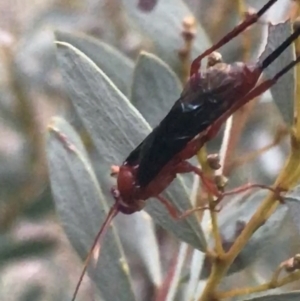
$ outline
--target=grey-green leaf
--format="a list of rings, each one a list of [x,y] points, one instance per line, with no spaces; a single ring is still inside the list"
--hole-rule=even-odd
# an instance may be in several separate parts
[[[300,231],[300,186],[297,186],[291,191],[287,194],[286,194],[284,199],[289,209],[289,214],[292,218],[297,227],[298,233],[299,235]]]
[[[64,228],[74,248],[83,259],[86,257],[94,239],[107,214],[107,206],[85,152],[80,152],[84,148],[77,134],[67,122],[59,118],[55,118],[50,128],[47,141],[47,154],[49,165],[51,185],[54,198],[57,210]],[[128,267],[118,238],[112,226],[108,231],[103,241],[101,251],[100,258],[95,268],[91,269],[90,273],[105,300],[126,300],[131,301],[135,300],[129,279]],[[64,144],[62,137],[64,137],[68,142]]]
[[[300,291],[294,291],[294,292],[275,294],[271,294],[271,293],[267,295],[255,298],[247,299],[243,300],[246,301],[299,301],[300,299]]]
[[[43,298],[43,291],[44,291],[42,287],[38,285],[29,285],[26,289],[25,291],[20,298],[19,301],[35,301],[42,300]]]
[[[264,268],[268,267],[273,271],[281,262],[294,255],[293,248],[295,245],[295,233],[291,230],[290,220],[287,214],[287,206],[281,205],[276,210],[260,228],[256,231],[232,265],[228,273],[231,274],[242,270],[259,260],[264,259]],[[259,206],[267,194],[267,191],[259,191],[245,198],[238,196],[225,206],[220,213],[219,218],[219,225],[224,247],[225,249],[229,249],[245,226]],[[205,271],[208,265],[204,265],[203,274],[207,275],[209,271]],[[270,252],[276,248],[276,254],[269,256]]]
[[[58,43],[58,59],[61,71],[71,100],[78,113],[91,136],[99,154],[99,160],[103,160],[103,163],[108,173],[111,164],[121,164],[126,157],[149,133],[151,129],[140,113],[115,86],[110,80],[92,61],[76,48],[66,43]],[[206,243],[203,233],[194,216],[191,216],[179,222],[173,220],[165,209],[159,202],[150,200],[147,203],[146,210],[154,219],[158,223],[163,227],[172,232],[181,239],[201,250],[205,249]],[[172,184],[167,193],[168,197],[180,211],[184,211],[190,207],[190,203],[186,192],[180,180],[176,180]]]
[[[124,6],[130,18],[135,21],[137,26],[141,33],[149,37],[154,44],[155,48],[155,53],[172,67],[178,69],[179,63],[179,57],[178,52],[184,45],[184,41],[181,34],[183,30],[183,26],[182,23],[185,18],[193,16],[192,12],[188,8],[184,2],[180,0],[167,0],[159,1],[155,7],[154,10],[147,14],[138,9],[135,0],[122,0]],[[210,44],[204,31],[199,24],[196,28],[197,33],[193,45],[192,57],[197,56],[207,48]]]
[[[205,257],[205,254],[202,253],[197,250],[194,250],[192,256],[190,267],[190,276],[187,287],[186,295],[187,295],[185,300],[193,300],[193,298],[196,300],[197,289],[199,282],[199,280]]]
[[[76,34],[59,31],[56,31],[55,34],[56,40],[59,41],[68,43],[72,45],[87,55],[97,66],[103,70],[108,77],[112,79],[112,80],[120,90],[126,95],[129,93],[131,84],[134,65],[133,61],[111,46],[101,41],[86,35],[82,34]]]
[[[26,258],[41,256],[47,254],[48,252],[52,252],[56,244],[53,240],[45,239],[41,240],[41,238],[31,239],[27,241],[17,241],[9,237],[2,235],[0,238],[0,266],[6,264],[10,261],[15,261]]]
[[[295,69],[293,68],[284,75],[270,90],[274,101],[282,115],[283,119],[290,127],[293,123],[293,107],[294,103],[295,81]],[[274,25],[269,24],[269,33],[266,47],[259,59],[260,63],[271,53],[292,33],[292,29],[290,21],[285,22]],[[286,66],[293,60],[295,59],[295,52],[294,47],[295,46],[291,45],[284,51],[282,55],[269,66],[264,72],[265,77],[268,79],[272,78],[272,77]]]
[[[162,284],[162,274],[160,258],[159,253],[159,247],[156,235],[155,234],[154,224],[152,219],[146,212],[142,211],[142,212],[138,214],[133,214],[129,219],[127,215],[118,216],[116,222],[116,226],[119,231],[120,238],[125,250],[127,249],[134,258],[140,258],[143,262],[148,272],[150,278],[155,286],[158,287]]]
[[[149,124],[153,127],[157,126],[167,113],[181,94],[182,87],[178,78],[174,72],[164,62],[154,55],[144,52],[142,52],[139,57],[135,68],[132,87],[131,101],[142,114]]]
[[[188,245],[184,243],[181,243],[176,262],[176,266],[174,268],[174,274],[169,285],[168,293],[165,300],[170,301],[174,300],[178,291],[180,279],[182,272],[183,267],[186,260],[188,249]]]

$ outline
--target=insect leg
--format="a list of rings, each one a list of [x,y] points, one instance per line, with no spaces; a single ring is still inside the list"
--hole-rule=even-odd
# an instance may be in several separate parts
[[[172,218],[177,219],[179,219],[180,215],[180,214],[174,206],[169,200],[164,197],[160,195],[158,195],[157,198],[166,208],[169,213],[172,217]]]
[[[205,176],[200,168],[193,165],[187,161],[183,161],[178,165],[176,169],[176,173],[180,174],[184,173],[188,173],[193,172],[199,176],[200,177],[205,189],[209,192],[215,196],[221,196],[221,195],[216,186],[214,182],[209,179]]]
[[[187,210],[182,213],[179,213],[175,207],[169,200],[164,197],[160,195],[159,194],[156,198],[164,205],[169,213],[172,217],[172,218],[176,220],[180,220],[185,218],[197,211],[210,209],[208,208],[210,207],[206,206],[198,207],[190,209]],[[219,211],[218,209],[215,211]]]
[[[243,185],[234,189],[224,192],[222,194],[221,198],[232,195],[244,192],[248,190],[257,188],[264,189],[268,190],[272,192],[277,196],[278,200],[282,203],[284,203],[283,199],[280,193],[284,191],[284,190],[261,184],[253,184],[249,183],[244,185]],[[217,200],[220,201],[220,200],[221,199]]]
[[[201,60],[231,40],[257,21],[277,0],[270,0],[256,13],[247,16],[247,17],[243,22],[238,25],[230,32],[215,44],[204,52],[193,61],[191,65],[190,75],[191,77],[195,74],[197,74],[200,68],[201,64]]]

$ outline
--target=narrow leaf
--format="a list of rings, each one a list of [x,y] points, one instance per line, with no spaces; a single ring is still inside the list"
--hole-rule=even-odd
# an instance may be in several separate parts
[[[246,299],[243,301],[299,301],[300,299],[300,291],[294,291],[296,292],[285,293],[275,294],[271,294],[271,293],[267,295],[255,298],[250,299]]]
[[[291,191],[287,194],[285,196],[285,201],[289,209],[289,214],[292,218],[297,228],[298,232],[299,235],[300,233],[300,186],[297,186]]]
[[[282,115],[283,119],[290,127],[293,123],[293,110],[295,87],[295,72],[294,68],[288,72],[270,89],[273,99],[279,110]],[[270,54],[292,33],[292,29],[290,21],[286,21],[286,22],[274,25],[270,24],[269,27],[269,33],[267,42],[266,47],[264,51],[260,56],[259,61],[261,62]],[[295,46],[291,45],[284,51],[282,55],[269,66],[264,72],[265,77],[268,79],[272,78],[272,77],[286,66],[293,60],[295,59],[295,52],[294,47]]]
[[[186,296],[185,300],[188,301],[193,300],[197,292],[197,289],[201,272],[205,257],[205,255],[197,250],[194,250],[191,261],[190,268],[190,278],[188,283]]]
[[[152,219],[144,210],[139,214],[134,214],[129,218],[125,215],[118,216],[116,222],[116,226],[119,231],[120,238],[125,250],[127,249],[134,258],[138,257],[142,260],[146,267],[150,278],[155,286],[158,287],[161,285],[162,279],[162,274],[160,258],[159,253],[159,248],[157,239],[155,235],[155,231]]]
[[[182,87],[178,78],[174,72],[162,61],[154,55],[144,52],[142,52],[138,59],[134,73],[131,98],[132,102],[141,113],[150,125],[153,127],[157,126],[167,113],[181,94]]]
[[[19,301],[38,301],[43,299],[44,291],[44,290],[41,286],[37,285],[30,285],[30,286],[26,288],[26,290],[20,298]]]
[[[104,73],[108,76],[125,95],[128,95],[130,85],[131,85],[133,70],[134,65],[132,61],[116,49],[105,43],[83,34],[76,34],[59,31],[56,31],[55,34],[56,40],[59,41],[68,43],[72,45],[87,55],[98,67],[102,69]]]
[[[85,152],[81,152],[84,148],[78,136],[68,123],[62,119],[56,118],[53,121],[49,129],[47,144],[47,154],[49,163],[50,177],[52,190],[57,210],[64,228],[72,244],[82,259],[85,259],[95,237],[107,214],[107,205],[105,201]],[[118,238],[112,226],[103,241],[101,251],[101,255],[96,267],[90,270],[92,277],[105,300],[135,300],[129,279],[128,267]],[[117,283],[112,290],[112,283]],[[66,141],[62,141],[62,137],[65,137]]]
[[[182,271],[186,258],[188,249],[188,245],[184,243],[183,242],[180,246],[175,269],[174,275],[171,283],[170,286],[168,293],[166,297],[166,301],[170,301],[174,300],[178,291],[178,288]]]

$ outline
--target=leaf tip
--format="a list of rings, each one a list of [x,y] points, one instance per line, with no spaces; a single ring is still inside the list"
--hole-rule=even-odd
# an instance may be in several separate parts
[[[70,47],[71,45],[65,42],[57,40],[54,40],[54,44],[59,48],[59,47],[63,48],[64,47]]]
[[[57,116],[52,116],[54,117],[51,117],[49,122],[47,126],[48,133],[49,132],[57,131],[60,124],[62,124],[63,120],[61,117]]]

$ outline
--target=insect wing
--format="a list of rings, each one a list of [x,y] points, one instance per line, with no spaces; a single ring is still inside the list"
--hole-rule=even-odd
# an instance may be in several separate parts
[[[166,117],[162,121],[146,138],[140,146],[139,159],[139,166],[137,174],[137,180],[140,186],[145,186],[150,183],[166,164],[177,154],[185,148],[188,142],[201,132],[205,130],[211,123],[209,112],[213,112],[213,107],[208,104],[212,103],[206,99],[211,96],[201,91],[197,93],[189,94],[184,97],[182,97],[176,102]],[[185,97],[190,97],[192,101],[187,101]]]
[[[127,159],[136,159],[139,165],[136,178],[141,187],[147,186],[158,174],[167,163],[177,154],[182,151],[191,140],[201,133],[203,134],[203,140],[198,142],[200,148],[209,138],[205,136],[205,132],[213,123],[230,109],[240,97],[244,96],[242,76],[237,79],[236,74],[244,74],[244,65],[238,64],[234,65],[220,64],[210,69],[206,72],[201,74],[197,87],[192,81],[188,84],[165,118],[161,122],[130,155]]]

